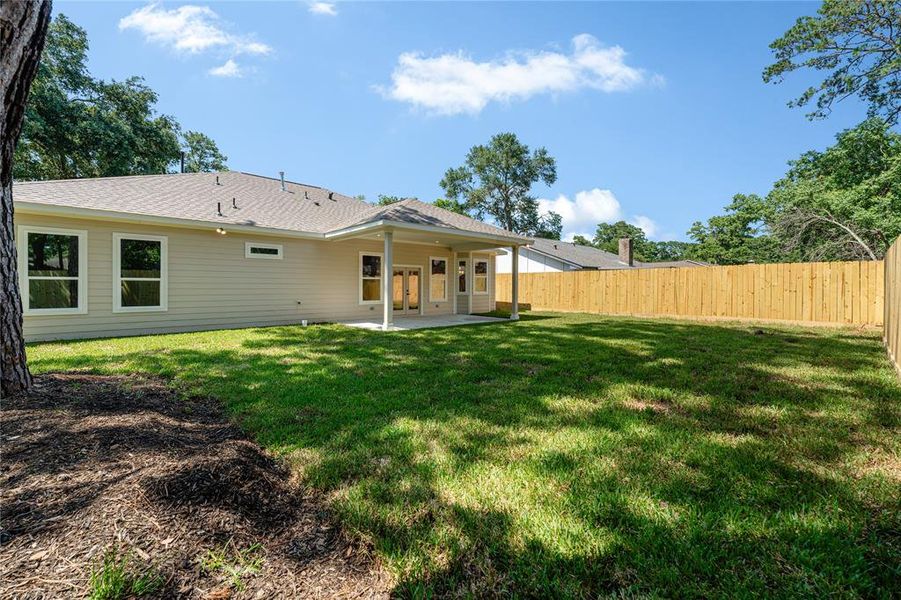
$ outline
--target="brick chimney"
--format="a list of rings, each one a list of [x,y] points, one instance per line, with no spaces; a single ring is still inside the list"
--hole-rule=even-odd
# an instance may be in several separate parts
[[[633,267],[633,244],[631,238],[619,238],[619,260]]]

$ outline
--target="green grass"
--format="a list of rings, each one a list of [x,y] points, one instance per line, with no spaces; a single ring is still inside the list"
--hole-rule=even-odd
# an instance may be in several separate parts
[[[89,589],[88,596],[90,600],[118,600],[146,596],[154,593],[163,585],[163,579],[153,568],[136,564],[129,554],[121,555],[114,550],[108,550],[92,571],[89,578]]]
[[[900,385],[875,333],[622,319],[577,315],[530,314],[520,322],[383,334],[336,326],[284,327],[33,345],[28,351],[34,372],[84,370],[101,373],[144,373],[168,377],[186,394],[209,394],[221,399],[235,419],[268,448],[288,458],[306,482],[326,492],[345,527],[371,540],[403,596],[471,595],[596,597],[610,595],[721,597],[783,596],[888,597],[901,593],[901,472],[899,424]]]

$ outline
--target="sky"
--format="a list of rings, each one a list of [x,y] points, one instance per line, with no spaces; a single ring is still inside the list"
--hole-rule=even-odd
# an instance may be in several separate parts
[[[803,15],[816,13],[817,3],[764,2],[756,3],[521,3],[235,2],[95,3],[57,0],[53,7],[89,32],[89,68],[96,77],[119,80],[138,74],[159,94],[159,111],[173,116],[186,128],[210,135],[226,155],[231,169],[273,176],[284,170],[288,179],[374,200],[381,194],[433,200],[444,195],[439,183],[446,169],[462,165],[471,146],[487,143],[494,134],[511,131],[532,148],[545,147],[557,162],[557,182],[532,188],[542,208],[562,214],[565,240],[578,233],[591,238],[597,223],[623,219],[642,227],[652,240],[684,239],[692,223],[720,213],[736,193],[764,194],[801,152],[828,147],[837,133],[865,119],[865,106],[853,99],[840,104],[827,120],[810,122],[802,109],[789,109],[786,103],[818,78],[816,73],[795,73],[780,85],[764,84],[760,75],[771,60],[770,44]]]

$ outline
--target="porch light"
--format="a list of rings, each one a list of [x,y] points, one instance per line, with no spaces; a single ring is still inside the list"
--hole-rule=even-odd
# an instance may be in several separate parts
[[[227,233],[227,231],[222,228],[218,228],[217,227],[216,232],[221,235],[226,235]]]

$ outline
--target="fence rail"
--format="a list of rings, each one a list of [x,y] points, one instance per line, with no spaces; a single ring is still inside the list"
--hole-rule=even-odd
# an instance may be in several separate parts
[[[884,341],[890,357],[901,375],[901,237],[899,237],[886,253],[884,273],[885,283],[884,324]]]
[[[629,315],[788,321],[806,323],[882,326],[887,313],[884,308],[886,269],[881,261],[860,262],[798,263],[727,266],[520,274],[519,301],[535,310],[565,311]],[[508,304],[511,300],[511,274],[497,274],[496,301]],[[901,254],[896,243],[893,256],[896,265],[894,298],[900,298]],[[897,311],[892,318],[896,328],[894,341],[898,342]]]

